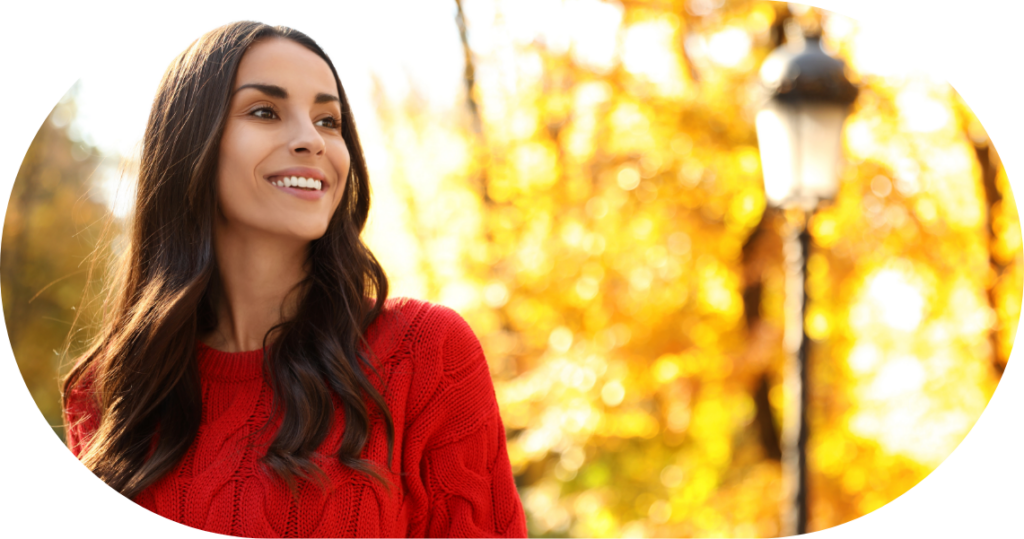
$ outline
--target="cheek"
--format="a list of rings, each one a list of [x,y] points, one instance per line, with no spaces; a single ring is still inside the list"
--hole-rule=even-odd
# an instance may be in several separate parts
[[[220,143],[218,165],[218,189],[223,192],[226,188],[241,182],[247,174],[251,174],[252,167],[245,157],[250,153],[242,150],[247,146],[245,139],[245,133],[237,129],[232,129],[230,124],[225,130]]]
[[[343,141],[337,143],[337,149],[332,152],[331,163],[338,175],[339,188],[336,192],[334,203],[335,210],[340,203],[343,194],[349,180],[351,164],[351,157]]]
[[[337,142],[337,149],[334,153],[333,164],[342,179],[347,178],[351,164],[351,157],[346,145],[341,141]]]
[[[229,120],[221,139],[218,155],[217,178],[217,189],[221,201],[243,200],[252,195],[257,167],[265,155],[272,149],[266,146],[272,142],[252,129],[246,129],[245,126],[233,125]],[[231,198],[225,198],[230,192]]]

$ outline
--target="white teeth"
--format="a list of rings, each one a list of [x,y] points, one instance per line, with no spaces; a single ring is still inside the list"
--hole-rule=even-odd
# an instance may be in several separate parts
[[[313,190],[322,190],[322,181],[303,177],[291,176],[289,177],[284,177],[272,183],[277,186],[282,187],[295,187]]]

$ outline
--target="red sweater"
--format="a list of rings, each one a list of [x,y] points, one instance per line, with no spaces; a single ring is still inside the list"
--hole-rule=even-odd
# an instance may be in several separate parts
[[[137,496],[135,503],[174,521],[212,532],[249,537],[454,536],[526,537],[525,516],[513,479],[493,386],[480,344],[466,322],[452,309],[405,298],[390,299],[366,336],[379,362],[378,368],[389,389],[384,395],[395,425],[394,461],[386,477],[395,488],[389,492],[376,481],[320,455],[333,455],[345,429],[339,416],[314,460],[330,477],[330,487],[323,490],[302,480],[297,504],[286,487],[260,470],[258,450],[245,448],[244,437],[268,420],[271,403],[271,388],[262,378],[262,350],[227,354],[197,342],[203,397],[202,422],[195,441],[177,467]],[[89,396],[88,384],[81,384],[66,398],[67,439],[70,449],[78,456],[98,425],[99,416]],[[386,470],[387,448],[383,421],[374,421],[362,455]],[[263,446],[272,438],[275,429],[267,429]],[[335,410],[342,409],[335,396]]]

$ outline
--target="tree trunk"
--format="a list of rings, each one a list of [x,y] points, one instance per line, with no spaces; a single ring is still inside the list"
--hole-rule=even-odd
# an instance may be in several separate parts
[[[986,198],[987,229],[989,253],[989,261],[994,277],[987,287],[987,293],[990,305],[993,310],[997,310],[997,298],[996,287],[1007,266],[994,255],[993,246],[997,240],[997,231],[994,226],[993,208],[1004,199],[996,184],[999,167],[998,156],[992,147],[990,142],[975,143],[975,149],[982,171],[982,182]],[[1001,376],[1005,368],[1005,362],[1007,358],[1001,357],[998,339],[998,332],[999,322],[989,331],[989,337],[992,349],[992,364],[997,373]]]
[[[767,360],[770,356],[768,348],[775,349],[778,330],[762,318],[761,307],[764,284],[764,268],[778,260],[771,260],[780,253],[781,245],[775,229],[775,211],[767,208],[761,220],[745,242],[741,251],[744,285],[742,293],[747,334],[746,360],[755,365],[760,365],[762,370],[755,378],[751,388],[753,400],[756,406],[755,423],[764,456],[772,460],[781,460],[781,448],[777,421],[773,414],[769,400],[770,381]]]
[[[478,160],[486,159],[487,149],[486,140],[484,136],[483,126],[475,93],[475,70],[471,48],[468,42],[468,32],[461,0],[455,0],[457,9],[456,16],[456,23],[458,27],[463,50],[465,67],[464,72],[464,80],[466,95],[466,103],[470,116],[471,125],[476,141],[476,153]],[[485,206],[492,206],[493,202],[488,193],[488,183],[486,162],[478,162],[476,183]]]

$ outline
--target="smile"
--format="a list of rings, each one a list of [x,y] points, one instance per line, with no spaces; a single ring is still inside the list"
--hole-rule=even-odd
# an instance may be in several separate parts
[[[272,178],[268,179],[271,183],[279,187],[286,187],[318,191],[322,190],[322,182],[319,180],[296,176],[289,176],[287,177],[280,177],[276,179]]]
[[[266,180],[278,189],[301,199],[314,201],[323,198],[326,193],[323,189],[327,184],[324,181],[300,176],[271,176]]]

